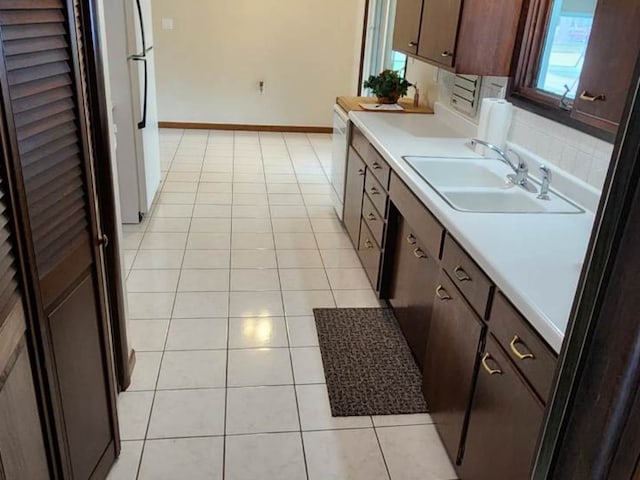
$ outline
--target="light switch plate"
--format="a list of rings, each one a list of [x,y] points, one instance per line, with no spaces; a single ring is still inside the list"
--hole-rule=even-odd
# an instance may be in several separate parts
[[[174,23],[172,18],[163,18],[161,22],[162,28],[164,30],[173,30],[174,28]]]

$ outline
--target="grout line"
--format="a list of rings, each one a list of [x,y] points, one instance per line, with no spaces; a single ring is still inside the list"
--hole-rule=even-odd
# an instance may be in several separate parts
[[[306,451],[304,443],[304,438],[302,434],[302,426],[299,401],[295,384],[296,383],[293,361],[293,356],[292,352],[288,326],[286,319],[286,315],[284,294],[282,288],[282,281],[279,266],[277,252],[276,253],[276,266],[279,284],[280,284],[280,295],[283,312],[283,316],[285,316],[285,328],[287,339],[289,358],[289,365],[291,370],[292,380],[294,384],[292,388],[294,395],[298,420],[298,424],[300,429],[300,439],[305,469],[305,474],[308,480],[309,478],[309,471],[307,463]],[[270,215],[269,221],[270,220],[274,246],[276,246],[276,235],[273,228],[273,219]],[[262,143],[259,138],[261,152],[262,154]],[[271,205],[269,205],[269,210],[271,214]],[[288,152],[288,147],[286,147],[286,139],[285,141],[285,146]],[[264,169],[264,158],[263,160],[263,171]],[[266,181],[266,172],[265,175],[265,183]]]
[[[141,451],[136,474],[136,479],[139,478],[146,445],[147,441],[147,437],[150,425],[157,392],[157,388],[161,372],[164,355],[164,348],[163,350],[156,378],[155,387],[150,408]],[[169,165],[169,171],[170,171],[181,143],[184,137],[184,131],[183,129],[181,137],[173,157]],[[145,228],[145,232],[155,213],[156,205],[152,205],[151,211],[149,213],[147,227]],[[169,321],[165,337],[165,348],[168,341],[171,323],[171,318]],[[174,294],[174,297],[171,316],[173,316],[173,307],[174,309],[177,294]],[[183,262],[184,260],[184,253],[183,255]]]

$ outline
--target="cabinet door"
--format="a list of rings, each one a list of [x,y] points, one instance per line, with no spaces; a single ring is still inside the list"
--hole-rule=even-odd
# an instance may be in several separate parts
[[[461,470],[461,477],[467,480],[521,479],[530,478],[531,469],[535,453],[535,449],[542,424],[544,408],[517,372],[492,336],[489,336],[478,378],[470,418],[465,452]]]
[[[449,455],[453,462],[457,461],[463,441],[463,437],[476,374],[479,362],[480,345],[486,328],[443,272],[436,291],[425,358],[423,378],[423,391],[432,416]]]
[[[401,328],[419,366],[423,368],[428,334],[434,297],[432,293],[435,289],[439,272],[438,262],[421,244],[404,218],[400,216],[398,220],[397,238],[395,244],[394,259],[389,299]]]
[[[347,171],[344,213],[344,224],[355,248],[358,249],[359,245],[360,230],[364,189],[366,169],[365,164],[353,148],[349,148]]]
[[[438,64],[445,66],[452,67],[454,63],[455,52],[458,28],[460,17],[462,0],[427,0],[425,3],[422,17],[420,42],[418,50],[418,55]]]
[[[420,24],[423,5],[423,0],[398,0],[397,2],[393,42],[393,50],[414,55],[418,54],[418,46],[420,31]]]
[[[598,2],[588,47],[572,116],[593,126],[615,132],[621,119],[640,47],[640,3],[636,1],[620,0],[609,0]]]
[[[81,58],[85,51],[77,29],[79,1],[48,0],[35,1],[2,2],[0,10],[0,39],[2,46],[0,82],[3,86],[2,104],[7,120],[7,132],[11,147],[11,160],[17,175],[17,197],[25,216],[20,219],[26,233],[28,256],[34,260],[29,274],[39,305],[40,324],[52,351],[46,366],[51,391],[56,392],[53,409],[61,427],[58,432],[66,476],[80,479],[98,475],[112,465],[119,442],[107,308],[105,304],[106,289],[101,236],[99,230],[92,163],[94,147],[90,130]]]

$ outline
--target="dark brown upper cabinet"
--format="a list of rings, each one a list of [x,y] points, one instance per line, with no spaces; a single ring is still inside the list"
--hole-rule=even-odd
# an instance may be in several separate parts
[[[458,43],[455,60],[456,73],[486,76],[492,75],[505,76],[510,75],[513,57],[519,30],[520,21],[524,0],[465,0],[459,28]]]
[[[574,118],[598,128],[612,132],[617,131],[631,83],[631,79],[640,47],[640,3],[626,0],[600,0],[597,6],[586,55],[572,114]]]
[[[506,76],[510,74],[512,60],[520,23],[523,0],[423,0],[419,9],[416,1],[402,0],[398,2],[394,34],[394,49],[404,52],[435,65],[463,74]],[[416,33],[416,24],[420,26]],[[416,49],[412,45],[417,42]]]
[[[423,0],[398,0],[397,4],[393,42],[393,50],[406,53],[410,55],[416,55],[418,52],[420,29],[420,22],[422,14],[423,4]]]
[[[454,58],[456,50],[456,43],[462,5],[462,0],[425,0],[421,25],[421,39],[418,50],[419,56],[436,64],[450,67],[454,66]]]

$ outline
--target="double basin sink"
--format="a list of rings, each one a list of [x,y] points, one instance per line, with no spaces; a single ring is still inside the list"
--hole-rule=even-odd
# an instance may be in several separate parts
[[[512,171],[503,163],[498,160],[489,158],[447,158],[412,156],[406,156],[405,160],[453,209],[464,212],[487,213],[556,214],[583,214],[584,210],[569,200],[550,190],[548,200],[537,199],[537,194],[527,192],[507,181],[506,175]],[[536,184],[538,191],[541,185]]]

